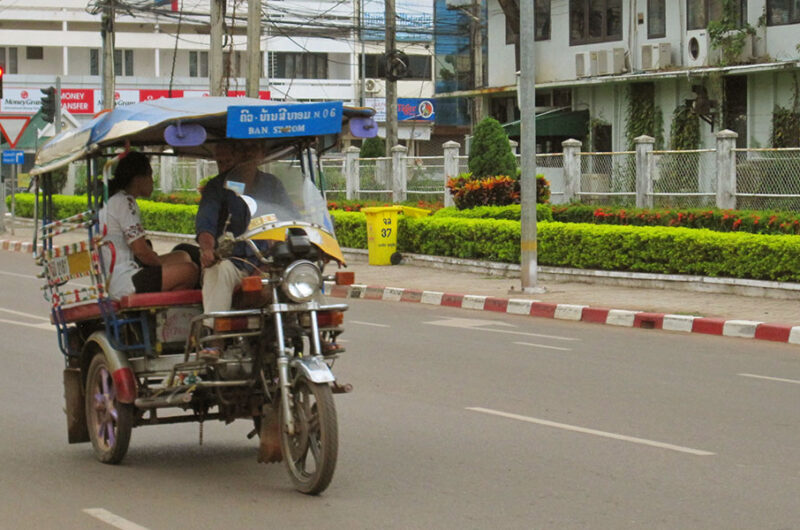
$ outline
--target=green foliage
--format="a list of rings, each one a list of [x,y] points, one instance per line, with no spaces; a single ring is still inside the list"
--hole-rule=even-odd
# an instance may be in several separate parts
[[[385,141],[377,136],[373,138],[365,139],[361,145],[359,157],[362,158],[381,158],[386,156],[385,145]]]
[[[773,148],[800,147],[800,113],[794,110],[776,106],[773,112],[773,120],[771,138],[771,143]]]
[[[483,178],[501,175],[515,175],[517,171],[517,163],[516,158],[512,151],[507,135],[499,122],[494,118],[486,117],[476,126],[470,147],[468,167],[470,172],[477,178]]]
[[[670,134],[670,145],[672,150],[694,150],[699,149],[700,143],[700,128],[699,117],[694,113],[689,104],[678,105],[674,111]]]
[[[352,248],[367,248],[367,242],[366,219],[365,214],[358,212],[352,212],[337,210],[332,210],[330,214],[334,225],[334,229],[339,243],[341,247]]]
[[[800,281],[800,271],[796,266],[800,257],[800,238],[787,235],[762,235],[662,227],[606,226],[572,223],[542,222],[538,228],[539,264],[544,265],[594,269],[759,279],[777,281]],[[435,216],[424,218],[399,218],[398,229],[398,250],[404,252],[518,263],[520,258],[520,223],[508,220],[469,219]],[[366,248],[366,219],[362,213],[334,212],[338,240],[344,247]]]
[[[746,22],[741,26],[739,22],[740,1],[736,0],[722,0],[722,16],[717,20],[710,21],[707,27],[711,48],[720,50],[721,54],[719,60],[720,66],[727,66],[741,62],[741,54],[744,49],[748,36],[755,36],[755,28]]]
[[[513,220],[519,221],[521,217],[521,205],[498,206],[484,206],[461,210],[453,207],[443,208],[433,213],[434,217],[468,218],[483,219]],[[553,221],[552,207],[546,204],[537,203],[536,207],[537,215],[537,221]]]
[[[628,150],[633,150],[635,146],[634,139],[645,134],[655,139],[655,149],[663,149],[663,113],[655,104],[655,92],[654,83],[647,83],[633,83],[628,86],[627,100],[628,98],[626,126],[626,138]]]

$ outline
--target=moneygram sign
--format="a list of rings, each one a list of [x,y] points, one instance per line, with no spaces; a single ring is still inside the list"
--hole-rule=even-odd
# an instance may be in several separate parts
[[[61,88],[61,103],[63,108],[73,115],[93,115],[100,111],[104,108],[102,100],[102,89],[89,89]],[[5,88],[3,92],[3,98],[0,102],[0,112],[12,114],[34,114],[41,108],[41,99],[43,95],[38,88],[29,88],[23,89]],[[149,101],[169,97],[170,91],[162,89],[144,89],[138,90],[120,89],[115,92],[115,106],[127,106],[144,101]],[[170,95],[175,98],[180,97],[199,97],[208,96],[208,91],[192,90],[173,90]],[[270,99],[270,91],[262,91],[258,94],[260,99],[266,100]],[[244,91],[230,91],[228,95],[234,97],[244,97]]]

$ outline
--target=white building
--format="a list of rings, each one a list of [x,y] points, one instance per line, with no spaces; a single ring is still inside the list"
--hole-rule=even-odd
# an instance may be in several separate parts
[[[385,96],[378,57],[384,53],[384,42],[361,42],[355,0],[289,0],[280,2],[264,2],[260,96],[278,100],[340,100],[352,104],[361,104],[363,96],[378,105]],[[100,4],[83,0],[30,0],[0,5],[0,64],[5,66],[3,98],[0,102],[0,115],[34,113],[40,108],[41,89],[54,85],[58,75],[61,81],[63,107],[79,119],[88,118],[103,109],[102,94],[102,52]],[[115,71],[116,105],[169,96],[201,96],[208,93],[209,8],[207,0],[191,3],[178,0],[172,4],[180,9],[173,11],[169,3],[158,8],[154,3],[117,4],[115,23]],[[226,8],[225,67],[227,87],[231,95],[245,94],[247,1],[229,1]],[[433,94],[432,51],[424,43],[404,42],[401,48],[410,58],[412,76],[398,83],[398,97],[403,98],[430,98]],[[365,77],[373,81],[362,84],[360,63],[363,56]],[[417,124],[415,130],[430,129],[431,125]],[[400,127],[401,139],[406,128]]]
[[[741,51],[728,44],[714,45],[708,23],[722,21],[724,0],[535,0],[537,112],[566,107],[570,111],[588,111],[584,147],[599,150],[625,150],[630,143],[625,130],[630,122],[639,119],[631,105],[631,94],[648,94],[662,127],[650,134],[661,138],[663,147],[670,147],[670,133],[674,112],[689,100],[696,100],[695,109],[713,122],[715,132],[726,127],[739,133],[739,146],[770,147],[774,112],[777,107],[798,112],[800,63],[800,2],[789,0],[732,0],[729,18],[738,28],[721,34],[742,40]],[[502,122],[508,122],[515,100],[515,49],[519,25],[519,3],[515,0],[488,0],[488,90],[482,91],[492,114]],[[560,150],[560,133],[544,137],[536,127],[542,149]],[[712,125],[701,121],[701,147],[713,146]],[[559,131],[544,125],[545,134]]]

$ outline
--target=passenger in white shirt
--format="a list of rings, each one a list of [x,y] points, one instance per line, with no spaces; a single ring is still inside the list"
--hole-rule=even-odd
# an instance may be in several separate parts
[[[199,273],[198,267],[185,251],[175,251],[160,256],[154,252],[145,237],[145,232],[141,222],[140,211],[136,201],[136,197],[149,197],[153,190],[152,168],[145,154],[131,151],[119,161],[114,173],[114,178],[109,181],[109,201],[99,212],[100,229],[104,234],[104,240],[109,243],[102,247],[104,268],[109,279],[109,294],[114,300],[135,293],[166,291],[195,288]]]

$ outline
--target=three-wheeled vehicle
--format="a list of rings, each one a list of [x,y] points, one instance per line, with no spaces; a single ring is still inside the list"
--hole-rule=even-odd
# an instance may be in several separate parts
[[[42,266],[45,292],[65,362],[64,381],[69,443],[92,442],[98,460],[115,465],[126,455],[133,427],[184,422],[201,422],[215,418],[227,423],[239,418],[251,421],[260,440],[259,462],[284,461],[295,488],[311,495],[324,491],[332,479],[338,451],[337,420],[332,393],[349,391],[349,385],[338,384],[330,368],[342,350],[336,342],[347,305],[326,303],[324,285],[339,275],[322,276],[325,264],[344,264],[324,198],[315,184],[322,175],[316,156],[336,144],[345,127],[353,136],[370,137],[377,132],[371,109],[346,107],[340,102],[312,103],[277,103],[249,98],[207,98],[162,99],[114,109],[52,139],[39,150],[34,170],[36,197],[35,261]],[[240,196],[252,216],[245,232],[236,237],[229,233],[219,236],[217,253],[224,258],[245,247],[245,258],[238,258],[248,272],[235,296],[233,310],[203,313],[201,290],[133,294],[115,299],[109,296],[109,260],[115,253],[98,223],[98,212],[108,197],[108,178],[120,154],[135,149],[152,156],[212,158],[215,144],[233,138],[257,139],[263,149],[259,168],[278,177],[286,191],[283,205],[270,196]],[[52,190],[52,172],[72,162],[89,163],[86,209],[59,220]],[[211,343],[220,351],[215,358],[199,354]],[[235,183],[235,167],[225,177]]]

